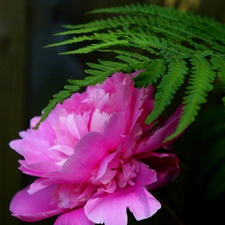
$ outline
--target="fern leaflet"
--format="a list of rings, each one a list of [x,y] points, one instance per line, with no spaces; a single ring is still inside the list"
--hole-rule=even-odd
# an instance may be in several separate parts
[[[191,77],[189,81],[190,86],[187,87],[186,95],[184,98],[184,102],[183,113],[180,120],[179,124],[175,133],[166,139],[169,140],[175,137],[179,134],[190,125],[190,123],[194,121],[197,115],[200,108],[200,104],[204,103],[206,102],[207,92],[211,91],[213,89],[213,85],[212,84],[214,80],[216,74],[215,73],[212,69],[212,67],[206,59],[201,57],[197,55],[194,56],[194,57],[190,59],[192,65],[193,65]]]
[[[162,79],[161,83],[159,84],[157,88],[158,90],[155,96],[154,108],[152,113],[147,118],[146,122],[149,123],[153,122],[164,110],[166,106],[170,104],[173,97],[176,92],[181,85],[183,84],[184,80],[184,76],[187,72],[186,62],[182,59],[180,59],[176,57],[172,57],[172,58],[168,60],[169,65],[168,66],[169,68],[168,73],[163,76]]]

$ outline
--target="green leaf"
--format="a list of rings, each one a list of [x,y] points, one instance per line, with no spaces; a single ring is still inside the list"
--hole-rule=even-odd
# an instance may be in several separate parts
[[[62,53],[60,53],[60,55],[77,54],[84,54],[92,52],[98,50],[105,49],[115,46],[120,46],[122,45],[127,46],[125,45],[129,46],[129,42],[125,40],[111,40],[113,41],[108,41],[102,42],[98,44],[92,44],[86,47],[80,48],[76,50],[64,52]]]
[[[134,79],[136,86],[140,87],[144,86],[145,87],[148,85],[152,85],[157,82],[157,81],[164,73],[166,69],[165,62],[166,64],[166,60],[162,58],[163,59],[153,60],[152,61],[148,67],[147,65],[146,71],[144,71],[141,73],[136,77]]]
[[[161,83],[159,84],[157,88],[158,90],[155,96],[154,108],[152,113],[150,114],[146,120],[146,123],[150,123],[154,121],[164,110],[166,106],[170,104],[172,99],[174,95],[177,91],[179,87],[183,84],[185,75],[187,74],[187,70],[186,63],[183,59],[178,58],[174,56],[174,57],[171,58],[167,60],[169,64],[169,69],[167,74],[163,75]]]
[[[187,88],[186,95],[184,98],[183,114],[182,115],[178,126],[175,132],[165,140],[170,140],[177,136],[193,122],[198,114],[199,109],[200,111],[200,106],[201,104],[206,102],[207,92],[211,91],[213,89],[213,85],[212,84],[214,80],[216,75],[214,71],[213,70],[212,66],[206,59],[201,57],[197,55],[196,55],[190,59],[191,64],[193,65],[192,69],[192,73],[190,78],[189,81],[189,85]]]

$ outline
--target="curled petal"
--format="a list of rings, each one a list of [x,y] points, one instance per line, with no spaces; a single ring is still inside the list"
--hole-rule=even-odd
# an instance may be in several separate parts
[[[85,209],[85,213],[89,219],[95,223],[103,223],[106,225],[127,225],[127,213],[126,211],[128,207],[138,221],[144,219],[151,217],[161,206],[159,202],[148,192],[144,188],[139,186],[134,186],[136,187],[132,187],[121,189],[113,193],[109,194],[104,193],[99,195],[99,194],[94,195],[91,199],[90,198],[84,208]]]
[[[164,143],[164,140],[176,130],[182,111],[182,106],[180,106],[170,118],[166,121],[164,125],[163,125],[158,129],[151,135],[143,140],[140,140],[140,141],[135,153],[138,154],[140,154],[148,152],[162,148],[166,146],[172,142],[173,141],[171,141]],[[177,135],[177,137],[175,139],[179,137]]]
[[[145,160],[146,164],[147,164],[153,169],[157,172],[157,181],[154,183],[147,186],[148,190],[151,190],[156,189],[168,184],[174,180],[179,174],[180,173],[179,162],[180,161],[178,157],[175,155],[171,153],[156,153],[152,152],[152,156],[146,159]]]
[[[89,199],[84,207],[85,213],[89,219],[95,223],[105,223],[105,225],[127,225],[127,207],[133,213],[135,218],[139,220],[145,219],[150,217],[161,207],[160,203],[142,186],[156,182],[156,173],[148,168],[147,166],[142,163],[139,163],[139,173],[136,180],[134,186],[128,186],[122,189],[118,188],[115,192],[110,194],[100,191],[94,195]]]
[[[47,179],[43,178],[40,178],[38,179],[37,179],[32,183],[27,191],[29,194],[33,194],[47,187],[45,186],[41,183]]]
[[[57,171],[61,169],[61,166],[58,165],[54,163],[45,161],[40,161],[36,163],[30,164],[29,164],[24,160],[19,160],[19,161],[21,165],[19,168],[23,173],[33,176],[38,176],[40,177],[47,173],[51,172],[52,171]]]
[[[80,182],[84,182],[88,181],[93,171],[99,163],[108,152],[108,149],[105,142],[102,138],[101,134],[95,132],[91,132],[86,135],[80,139],[74,150],[74,154],[69,157],[62,167],[62,171],[53,172],[47,175],[53,178],[43,184],[45,185],[50,185],[60,183],[65,181],[70,183],[75,182],[75,183]]]

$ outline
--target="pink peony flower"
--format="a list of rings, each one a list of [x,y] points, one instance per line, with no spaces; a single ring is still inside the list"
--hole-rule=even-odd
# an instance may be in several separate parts
[[[179,160],[176,155],[170,153],[168,149],[171,143],[163,143],[164,139],[175,131],[181,112],[181,106],[166,123],[158,121],[149,125],[145,125],[145,119],[151,112],[153,108],[153,87],[135,88],[132,78],[140,72],[138,71],[133,74],[116,73],[102,84],[98,84],[92,87],[88,87],[85,93],[76,93],[55,108],[37,130],[32,129],[41,117],[36,117],[31,120],[31,128],[26,131],[20,132],[21,139],[15,140],[10,143],[11,148],[23,156],[25,160],[20,160],[20,170],[24,173],[38,178],[28,187],[18,192],[12,200],[10,207],[13,216],[28,222],[36,221],[60,214],[54,225],[90,225],[96,223],[105,223],[105,225],[127,225],[127,207],[137,220],[149,218],[162,206],[147,190],[158,188],[174,179],[180,171],[178,166]],[[164,148],[162,153],[155,151]]]

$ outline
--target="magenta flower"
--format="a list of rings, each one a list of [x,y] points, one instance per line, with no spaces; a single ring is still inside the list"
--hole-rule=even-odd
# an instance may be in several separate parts
[[[36,221],[60,214],[54,225],[90,225],[96,223],[105,223],[105,225],[127,225],[127,207],[137,220],[149,218],[162,206],[147,190],[158,188],[174,179],[180,171],[178,164],[180,159],[168,150],[171,143],[163,143],[164,139],[175,131],[181,112],[181,107],[165,122],[158,121],[149,125],[145,125],[145,119],[151,112],[153,108],[153,87],[135,88],[132,77],[137,75],[139,71],[131,75],[116,73],[102,84],[87,88],[86,93],[76,93],[55,108],[37,130],[32,129],[40,118],[36,117],[31,120],[31,128],[20,133],[21,139],[12,141],[9,146],[23,156],[25,160],[20,160],[20,170],[26,174],[38,177],[34,183],[17,193],[12,200],[10,207],[13,216],[28,222]],[[164,153],[155,151],[164,148]]]

